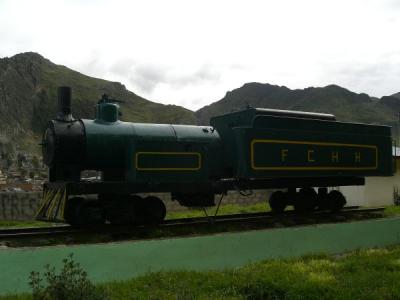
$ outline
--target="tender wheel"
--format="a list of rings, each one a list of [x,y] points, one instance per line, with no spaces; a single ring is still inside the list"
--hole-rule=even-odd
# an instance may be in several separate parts
[[[166,208],[162,200],[157,197],[151,196],[149,196],[145,198],[143,202],[145,203],[146,207],[146,214],[150,223],[159,223],[163,221],[166,215]]]
[[[145,199],[137,195],[131,195],[133,196],[129,196],[129,200],[132,205],[133,205],[133,209],[131,223],[136,224],[143,224],[147,222],[148,216],[147,210],[146,203]]]
[[[315,209],[317,205],[317,194],[314,189],[310,187],[306,187],[301,189],[300,190],[296,195],[294,203],[294,207],[296,211],[305,212],[309,212],[315,210]]]
[[[328,191],[327,188],[323,187],[322,188],[318,188],[317,205],[318,210],[324,210],[329,209]]]
[[[341,210],[347,202],[345,197],[344,196],[341,192],[336,190],[332,190],[332,191],[328,193],[328,197],[327,197],[329,208],[331,211],[336,212]]]
[[[277,192],[273,192],[269,200],[269,204],[272,211],[272,212],[277,213],[282,213],[285,209],[287,205],[287,194],[281,191],[275,191]]]

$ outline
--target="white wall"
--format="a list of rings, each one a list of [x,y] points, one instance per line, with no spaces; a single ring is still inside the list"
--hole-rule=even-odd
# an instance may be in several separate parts
[[[347,200],[347,205],[370,206],[382,206],[393,205],[394,201],[394,191],[398,191],[400,187],[400,175],[399,168],[396,169],[398,170],[393,176],[389,177],[366,177],[365,186],[360,186],[340,187],[340,191],[344,194]],[[399,160],[397,160],[397,166],[399,166]]]

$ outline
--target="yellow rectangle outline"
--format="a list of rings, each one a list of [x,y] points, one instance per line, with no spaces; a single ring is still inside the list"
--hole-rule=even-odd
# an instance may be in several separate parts
[[[135,164],[136,170],[143,171],[196,171],[201,169],[201,153],[197,152],[136,152],[135,157]],[[193,168],[146,168],[138,167],[139,155],[193,155],[197,156],[198,160],[198,166]]]
[[[250,152],[251,160],[251,166],[253,170],[315,170],[376,170],[378,167],[378,150],[377,146],[373,145],[348,144],[344,143],[319,142],[298,141],[282,140],[257,139],[253,139],[251,142],[251,154]],[[375,150],[375,167],[323,167],[325,166],[317,167],[309,167],[303,166],[295,167],[297,166],[281,167],[256,167],[254,160],[254,144],[258,143],[292,144],[318,145],[323,146],[345,146],[350,147],[369,148]]]

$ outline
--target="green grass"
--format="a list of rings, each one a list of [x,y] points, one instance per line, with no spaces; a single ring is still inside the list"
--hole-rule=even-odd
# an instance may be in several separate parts
[[[37,221],[31,220],[33,221],[0,221],[0,228],[15,228],[34,227],[45,227],[49,226],[53,224],[54,226],[54,223],[52,223]]]
[[[400,206],[390,206],[386,207],[384,211],[384,215],[388,217],[398,215],[400,214]]]
[[[223,215],[245,213],[251,213],[271,211],[267,202],[263,202],[261,203],[252,204],[248,205],[230,204],[221,205],[218,212],[218,215]],[[175,212],[168,212],[166,218],[168,219],[183,218],[198,217],[202,217],[206,215],[202,209],[192,209],[188,210]],[[400,215],[400,206],[389,206],[385,208],[384,215],[388,217],[398,215]],[[206,208],[207,215],[213,216],[217,208],[216,207]],[[292,207],[288,207],[286,210],[294,209]]]
[[[124,281],[105,283],[97,286],[106,290],[110,299],[255,299],[400,299],[400,246],[394,247],[356,251],[342,255],[331,256],[325,255],[311,255],[295,259],[271,260],[247,265],[241,268],[222,271],[194,272],[195,271],[164,272],[150,273],[144,276]],[[14,296],[0,297],[0,299],[31,299],[29,294]]]
[[[247,205],[229,204],[221,205],[218,211],[218,215],[224,215],[246,213],[251,213],[271,211],[269,205],[265,202],[263,203],[259,203]],[[188,210],[175,212],[168,212],[166,218],[169,219],[183,218],[200,217],[204,217],[205,215],[203,209],[192,209]],[[206,209],[207,215],[214,216],[217,209],[217,207],[211,207]]]
[[[111,299],[128,299],[134,295],[140,299],[247,299],[391,299],[400,297],[400,247],[394,249],[381,249],[361,251],[340,257],[332,257],[324,255],[304,257],[299,259],[279,260],[272,260],[248,265],[239,269],[220,272],[169,272],[150,274],[140,278],[122,282],[109,283],[104,285],[111,295]]]

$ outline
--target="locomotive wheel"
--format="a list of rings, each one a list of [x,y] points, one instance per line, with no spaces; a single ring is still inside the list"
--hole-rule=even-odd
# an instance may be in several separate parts
[[[111,224],[118,225],[125,225],[134,223],[135,218],[136,214],[137,208],[134,202],[128,197],[124,197],[119,199],[114,199],[112,205],[108,208],[107,213],[107,219]],[[114,197],[122,197],[117,195]]]
[[[327,197],[329,208],[331,211],[336,212],[340,211],[343,208],[347,201],[346,200],[344,196],[341,192],[336,190],[333,190],[328,193]]]
[[[135,225],[150,223],[159,223],[165,218],[166,210],[164,203],[159,198],[152,196],[147,197],[144,199],[137,195],[112,195],[114,196],[107,195],[107,199],[102,195],[103,200],[107,200],[107,220],[112,224],[118,225],[137,224]]]
[[[103,224],[105,223],[105,219],[104,212],[101,205],[95,201],[85,201],[87,202],[83,202],[79,212],[78,219],[82,221],[82,225],[98,225]]]
[[[271,209],[272,212],[277,213],[282,213],[285,209],[287,205],[287,194],[281,191],[275,191],[277,192],[273,192],[269,199],[269,205]]]
[[[296,211],[305,212],[309,212],[314,211],[317,205],[317,194],[314,189],[310,187],[306,187],[301,189],[300,190],[296,195],[294,203],[294,207]]]
[[[103,224],[105,221],[104,213],[102,207],[97,202],[93,201],[85,201],[85,199],[81,197],[75,197],[68,200],[66,204],[64,216],[65,221],[69,224],[73,226],[92,225],[96,225]]]
[[[82,205],[84,201],[84,198],[80,197],[74,197],[69,199],[68,199],[65,205],[64,214],[64,218],[66,222],[67,223],[74,226],[79,225],[81,225],[79,221],[79,213],[81,209]]]
[[[149,196],[144,199],[144,202],[146,206],[146,211],[147,221],[150,223],[159,223],[163,221],[166,215],[166,208],[162,200],[157,197],[153,196]]]

